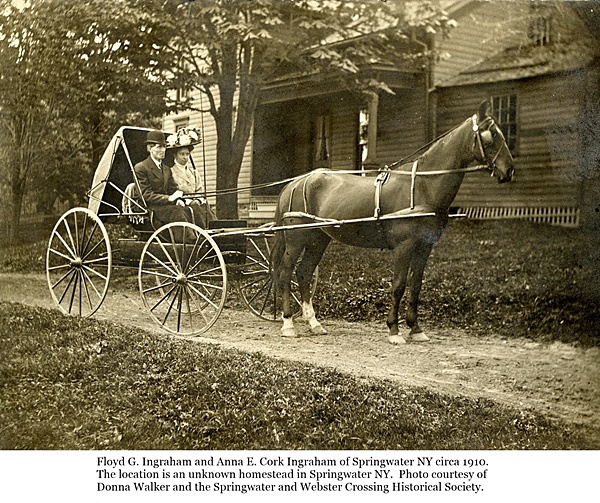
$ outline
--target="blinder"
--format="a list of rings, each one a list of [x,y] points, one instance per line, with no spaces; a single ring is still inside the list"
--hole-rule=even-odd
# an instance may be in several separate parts
[[[487,167],[492,173],[492,177],[496,167],[495,162],[503,148],[505,148],[506,144],[504,140],[502,145],[492,157],[486,154],[484,147],[486,147],[493,144],[493,135],[490,129],[496,125],[492,118],[485,119],[491,121],[487,130],[481,130],[477,121],[477,115],[472,116],[473,130],[475,133],[474,141],[477,145],[482,161],[486,163]],[[498,130],[501,135],[502,135],[502,131]]]
[[[490,145],[493,143],[493,139],[492,134],[490,130],[485,130],[487,131],[482,131],[480,134],[482,142],[484,146]]]

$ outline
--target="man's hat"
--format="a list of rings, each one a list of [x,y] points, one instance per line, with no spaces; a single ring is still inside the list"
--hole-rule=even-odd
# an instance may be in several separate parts
[[[146,144],[157,144],[166,146],[166,140],[165,135],[162,131],[158,130],[153,130],[148,132],[147,137]]]

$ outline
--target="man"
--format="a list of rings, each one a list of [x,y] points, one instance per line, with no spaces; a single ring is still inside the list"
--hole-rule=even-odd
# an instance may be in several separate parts
[[[182,191],[178,189],[172,177],[170,168],[163,165],[166,149],[166,142],[164,133],[157,130],[148,131],[146,144],[149,155],[145,160],[135,165],[134,170],[137,176],[142,195],[148,208],[153,214],[152,221],[153,227],[157,229],[164,224],[176,221],[192,222],[190,210],[186,209]]]

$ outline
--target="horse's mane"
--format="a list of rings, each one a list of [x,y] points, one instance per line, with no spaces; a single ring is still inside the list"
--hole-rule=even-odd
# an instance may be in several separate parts
[[[463,125],[470,121],[468,118],[467,120],[447,131],[430,142],[416,150],[408,156],[394,163],[394,169],[399,169],[415,161],[426,162],[430,157],[434,157],[441,148],[445,147],[448,143],[454,139],[457,132]]]

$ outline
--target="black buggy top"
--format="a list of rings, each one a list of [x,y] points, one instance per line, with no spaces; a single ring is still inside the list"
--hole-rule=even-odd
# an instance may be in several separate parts
[[[91,188],[88,193],[89,200],[88,209],[98,216],[104,222],[111,221],[121,216],[133,217],[146,215],[148,211],[144,200],[138,196],[142,193],[133,167],[149,155],[145,144],[148,132],[152,129],[128,126],[122,126],[112,138],[99,162],[95,172]],[[165,164],[173,165],[173,150],[168,149],[165,158]],[[137,188],[138,197],[133,197],[133,188]],[[171,134],[165,132],[165,136]]]

